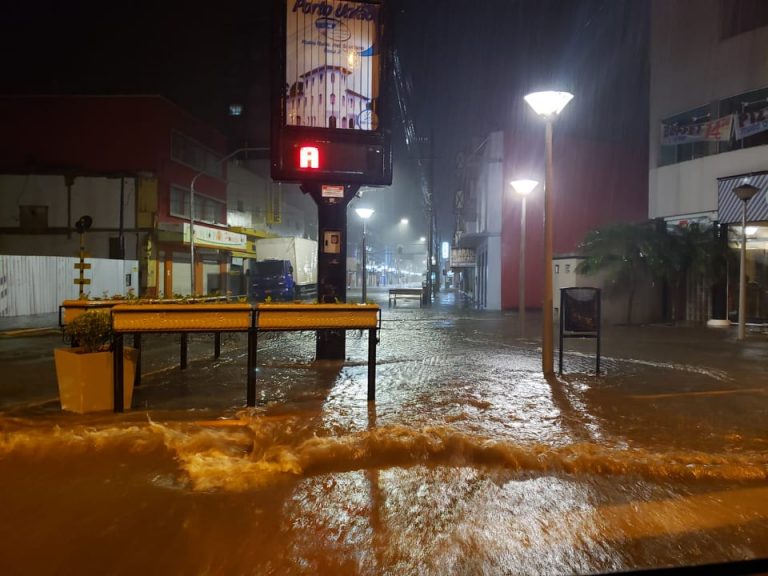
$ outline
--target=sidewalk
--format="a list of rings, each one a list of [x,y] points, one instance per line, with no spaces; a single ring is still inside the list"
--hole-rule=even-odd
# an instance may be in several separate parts
[[[681,325],[604,326],[601,342],[602,373],[608,377],[606,384],[629,375],[637,382],[647,380],[649,389],[657,385],[662,370],[674,370],[677,374],[712,373],[719,381],[768,387],[768,337],[758,331],[749,331],[746,341],[737,341],[735,328],[713,328],[680,324]],[[541,313],[527,312],[525,330],[521,331],[518,313],[478,310],[460,295],[451,291],[438,292],[431,306],[420,308],[417,301],[404,301],[395,308],[388,308],[388,288],[369,288],[367,297],[382,307],[382,341],[379,351],[381,362],[404,342],[422,342],[431,338],[444,338],[447,346],[458,351],[487,341],[488,347],[509,351],[510,357],[524,355],[530,358],[540,357]],[[44,402],[57,398],[57,389],[53,349],[64,345],[56,314],[0,319],[0,371],[7,376],[0,380],[0,409]],[[163,372],[164,380],[180,394],[188,376],[178,370],[178,335],[155,335],[146,337],[142,360],[142,373]],[[593,372],[596,346],[595,340],[567,339],[564,343],[564,375]],[[202,334],[190,339],[190,362],[207,361],[211,358],[212,340],[211,334]],[[224,338],[223,355],[229,349],[231,358],[227,362],[243,364],[243,335],[231,335]],[[398,354],[420,361],[421,348],[412,345]],[[191,400],[169,394],[168,405],[182,405]],[[554,342],[554,366],[558,368],[559,340],[556,332]],[[349,349],[357,355],[360,344],[348,334]],[[210,373],[192,370],[194,377],[210,382]],[[348,300],[360,299],[359,291],[347,290]],[[235,384],[235,395],[241,395],[240,384]],[[309,358],[313,352],[303,351],[300,356]],[[306,336],[307,346],[312,349],[311,336]],[[541,366],[535,360],[530,366]]]
[[[48,333],[52,331],[60,332],[57,313],[46,314],[25,316],[7,317],[0,317],[0,337],[30,336]]]

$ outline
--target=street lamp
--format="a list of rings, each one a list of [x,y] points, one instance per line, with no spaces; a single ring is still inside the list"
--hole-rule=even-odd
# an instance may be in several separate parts
[[[367,227],[366,229],[367,220],[371,217],[375,210],[368,208],[356,208],[356,213],[363,221],[362,253],[362,270],[363,274],[362,295],[362,302],[363,304],[367,302],[367,258],[366,237]]]
[[[546,123],[545,142],[546,164],[544,199],[545,273],[543,311],[542,355],[542,367],[544,375],[550,375],[554,373],[553,360],[553,280],[552,262],[553,258],[552,239],[552,185],[553,181],[552,158],[552,127],[554,120],[574,96],[568,92],[548,91],[527,94],[524,98],[537,115],[544,117]]]
[[[195,184],[199,177],[207,172],[203,170],[196,173],[191,180],[190,191],[190,261],[191,295],[196,296],[195,263],[194,219],[195,220],[194,210],[195,198]],[[241,152],[252,151],[269,151],[271,148],[263,147],[243,147],[237,149],[223,157],[218,162],[218,166]]]
[[[521,331],[524,330],[525,324],[526,298],[525,300],[525,251],[526,229],[526,202],[527,196],[538,186],[538,181],[522,179],[509,182],[515,191],[522,199],[520,223],[520,242],[519,265],[519,285],[518,302]]]
[[[737,339],[741,340],[745,339],[746,278],[746,248],[747,236],[746,225],[747,205],[749,201],[760,189],[750,184],[742,184],[734,189],[734,194],[743,202],[742,213],[742,238],[740,254],[740,275],[739,298],[738,323],[738,330]]]

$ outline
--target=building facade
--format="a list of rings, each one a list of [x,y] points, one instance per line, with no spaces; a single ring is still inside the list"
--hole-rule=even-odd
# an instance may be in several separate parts
[[[651,26],[649,160],[649,218],[664,218],[670,227],[698,221],[712,226],[736,249],[741,230],[742,203],[733,192],[736,186],[747,182],[760,190],[748,203],[747,274],[750,282],[748,317],[755,321],[768,321],[768,203],[768,57],[768,3],[761,0],[653,0]],[[730,266],[723,289],[698,290],[696,278],[690,278],[685,306],[687,319],[702,321],[715,317],[737,318],[738,270]]]
[[[191,293],[193,273],[197,294],[240,292],[240,283],[232,279],[233,263],[237,272],[242,270],[243,259],[254,256],[253,241],[259,237],[282,235],[307,237],[311,232],[300,191],[270,182],[267,161],[263,161],[264,174],[258,175],[259,162],[224,161],[228,151],[225,137],[160,96],[43,96],[35,97],[0,97],[0,120],[5,136],[0,143],[0,253],[17,255],[77,256],[80,240],[75,225],[82,216],[89,216],[93,224],[84,235],[90,257],[137,260],[139,285],[124,287],[149,298]],[[194,267],[190,242],[190,202],[194,178]]]
[[[300,75],[301,80],[289,87],[286,104],[287,121],[289,125],[352,129],[360,129],[365,119],[363,112],[369,109],[370,98],[348,87],[348,80],[352,73],[349,69],[339,66],[323,65]],[[325,101],[322,95],[326,95]]]
[[[543,301],[544,269],[544,137],[542,128],[541,133],[495,132],[461,158],[460,188],[455,205],[457,220],[450,267],[464,278],[464,289],[469,291],[479,307],[489,309],[540,309]],[[559,308],[559,288],[600,284],[598,279],[575,274],[579,245],[589,231],[608,223],[644,221],[647,217],[647,177],[645,152],[614,143],[598,142],[556,134],[553,147],[553,307]],[[509,183],[518,179],[538,180],[539,184],[527,198],[525,224],[521,216],[523,203]],[[520,301],[520,262],[523,243],[525,254],[525,302]],[[611,302],[605,302],[606,317],[622,318],[619,302],[614,314]],[[636,309],[636,319],[645,319],[652,313],[650,304]]]

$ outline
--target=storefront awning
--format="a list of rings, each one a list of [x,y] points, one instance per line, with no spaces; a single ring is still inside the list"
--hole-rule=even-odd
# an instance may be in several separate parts
[[[737,186],[747,183],[757,187],[761,190],[747,203],[747,222],[768,221],[768,200],[766,196],[768,189],[768,172],[755,173],[740,175],[718,179],[718,220],[722,223],[741,223],[743,204],[733,191]]]

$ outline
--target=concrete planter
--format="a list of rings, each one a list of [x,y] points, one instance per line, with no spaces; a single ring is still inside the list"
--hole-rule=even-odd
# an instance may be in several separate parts
[[[58,348],[54,351],[60,402],[63,410],[79,413],[86,413],[100,411],[109,411],[114,410],[113,351],[87,353],[78,348]],[[138,350],[127,347],[123,350],[124,398],[124,407],[131,408],[133,385],[138,357]]]
[[[112,310],[113,329],[117,332],[129,333],[134,332],[210,332],[247,331],[250,325],[252,307],[248,304],[139,304],[115,306]]]
[[[343,328],[348,329],[372,329],[378,327],[380,309],[378,305],[336,304],[257,304],[256,308],[258,315],[258,328],[264,330],[309,330]]]
[[[108,309],[126,302],[125,300],[64,300],[61,305],[60,322],[61,325],[67,325],[84,313],[90,310],[104,309]]]

